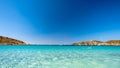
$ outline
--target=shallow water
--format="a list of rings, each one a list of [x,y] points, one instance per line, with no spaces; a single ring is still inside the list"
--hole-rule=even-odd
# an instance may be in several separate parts
[[[120,68],[120,47],[118,46],[86,46],[0,46],[0,68]]]

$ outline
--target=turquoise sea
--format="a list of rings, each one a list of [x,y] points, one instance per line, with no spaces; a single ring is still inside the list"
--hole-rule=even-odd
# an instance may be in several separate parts
[[[120,68],[120,46],[38,46],[33,45],[29,46],[0,46],[0,68]]]

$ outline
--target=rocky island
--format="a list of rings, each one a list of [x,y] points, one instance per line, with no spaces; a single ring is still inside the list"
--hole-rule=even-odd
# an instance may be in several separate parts
[[[26,43],[22,41],[11,38],[6,37],[2,36],[0,36],[0,45],[25,45]]]
[[[82,46],[89,45],[99,45],[112,46],[120,46],[120,40],[109,40],[105,42],[94,40],[89,40],[91,41],[78,42],[72,44],[75,45],[84,45]]]

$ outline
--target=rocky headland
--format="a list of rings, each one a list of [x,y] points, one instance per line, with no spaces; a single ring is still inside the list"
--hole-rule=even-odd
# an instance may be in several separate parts
[[[78,42],[72,44],[75,45],[84,45],[82,46],[89,45],[99,45],[112,46],[120,46],[120,40],[109,40],[105,42],[94,40],[89,40],[91,41]]]
[[[11,38],[6,37],[2,36],[0,36],[0,45],[25,45],[26,43],[22,41]]]

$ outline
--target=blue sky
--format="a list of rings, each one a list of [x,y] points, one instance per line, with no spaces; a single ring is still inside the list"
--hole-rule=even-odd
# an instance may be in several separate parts
[[[38,44],[70,44],[74,42],[90,40],[92,39],[95,40],[99,40],[104,41],[112,39],[120,39],[120,1],[118,0],[0,0],[0,35],[5,36],[6,36],[22,40],[28,43],[33,43],[33,44],[37,43]]]

